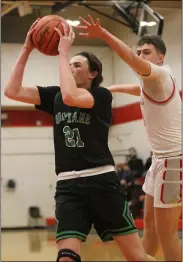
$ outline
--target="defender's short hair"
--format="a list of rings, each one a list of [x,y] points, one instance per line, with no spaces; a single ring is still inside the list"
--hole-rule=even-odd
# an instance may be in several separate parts
[[[165,55],[166,53],[166,46],[164,42],[161,38],[162,37],[155,35],[151,35],[147,34],[143,36],[142,36],[139,41],[138,40],[137,46],[141,46],[145,44],[150,44],[154,45],[154,46],[158,52],[159,52]]]

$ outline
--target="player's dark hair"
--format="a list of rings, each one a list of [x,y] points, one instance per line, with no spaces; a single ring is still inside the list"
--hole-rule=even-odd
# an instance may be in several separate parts
[[[84,57],[87,58],[89,66],[89,70],[92,72],[96,71],[98,72],[97,76],[93,79],[92,83],[92,87],[97,87],[103,82],[102,69],[102,64],[97,57],[93,54],[89,52],[81,52],[76,54],[77,55],[79,55]]]
[[[143,36],[142,36],[139,41],[138,40],[137,46],[141,46],[145,44],[150,44],[154,45],[154,46],[159,53],[160,51],[160,53],[165,55],[166,53],[166,46],[164,42],[161,38],[162,37],[155,35],[151,35],[147,34]]]

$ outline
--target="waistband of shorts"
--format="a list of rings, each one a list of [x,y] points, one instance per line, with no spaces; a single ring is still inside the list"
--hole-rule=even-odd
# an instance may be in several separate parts
[[[181,158],[182,156],[181,152],[180,154],[165,155],[155,154],[153,154],[152,158],[162,159],[171,158]]]
[[[64,172],[60,172],[57,177],[57,181],[62,180],[72,179],[76,178],[92,176],[99,175],[101,174],[115,171],[115,170],[114,166],[110,165],[106,165],[104,166],[93,168],[87,169],[79,171],[72,171]]]

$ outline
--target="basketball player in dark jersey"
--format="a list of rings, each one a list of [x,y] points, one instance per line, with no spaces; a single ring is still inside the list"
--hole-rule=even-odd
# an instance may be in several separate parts
[[[56,218],[57,224],[56,231],[56,238],[58,246],[58,254],[57,261],[81,261],[80,254],[81,241],[85,241],[93,223],[98,234],[103,241],[115,240],[119,246],[123,254],[127,260],[136,261],[156,261],[146,254],[143,248],[131,215],[128,208],[128,204],[122,191],[119,180],[114,169],[114,161],[108,147],[108,133],[112,116],[111,112],[112,102],[112,96],[109,90],[100,86],[102,79],[102,64],[93,54],[86,52],[82,52],[74,56],[69,63],[68,54],[75,36],[72,29],[68,32],[64,26],[64,36],[57,30],[60,37],[60,42],[58,47],[60,68],[59,68],[60,86],[40,87],[42,86],[28,87],[22,87],[22,80],[26,63],[31,52],[34,48],[31,39],[35,23],[28,33],[19,58],[5,88],[5,95],[11,99],[32,104],[38,109],[53,115],[54,128],[55,164],[58,181],[57,181],[55,198],[56,202]]]

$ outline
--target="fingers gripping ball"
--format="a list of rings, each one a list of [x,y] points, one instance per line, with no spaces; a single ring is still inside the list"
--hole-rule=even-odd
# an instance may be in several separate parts
[[[55,15],[47,15],[49,16],[45,16],[39,20],[35,27],[35,29],[32,36],[32,40],[36,48],[42,53],[46,55],[53,56],[54,56],[58,55],[58,51],[59,37],[56,31],[55,32],[55,28],[59,28],[59,29],[63,34],[63,30],[62,23],[64,23],[68,29],[70,28],[68,24],[65,19],[59,16]]]

